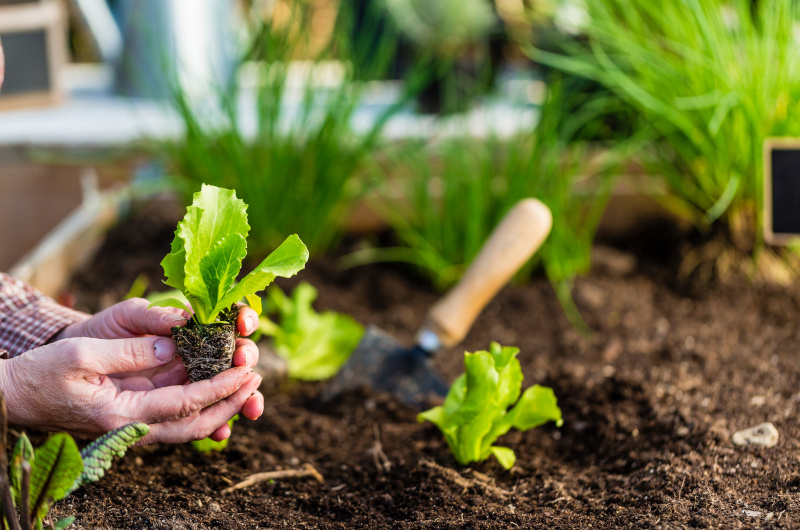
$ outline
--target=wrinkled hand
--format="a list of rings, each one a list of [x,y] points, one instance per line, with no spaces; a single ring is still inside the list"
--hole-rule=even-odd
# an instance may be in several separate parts
[[[143,421],[152,427],[143,442],[184,442],[210,436],[244,407],[246,401],[253,396],[262,379],[247,367],[238,367],[227,370],[210,380],[184,385],[171,385],[144,391],[123,390],[107,374],[151,370],[171,362],[175,356],[175,344],[166,337],[143,337],[139,338],[109,340],[85,338],[70,338],[46,345],[4,362],[0,366],[0,383],[6,395],[9,423],[49,430],[62,430],[78,436],[98,436],[110,430],[134,421]]]
[[[49,385],[60,373],[49,369],[59,363],[58,370],[76,370],[88,381],[94,380],[101,387],[110,383],[118,395],[109,401],[109,407],[116,406],[131,393],[134,397],[147,394],[165,395],[157,390],[185,384],[188,380],[182,363],[175,355],[175,347],[171,340],[164,339],[171,360],[154,362],[152,351],[149,362],[142,364],[115,358],[121,355],[130,357],[144,336],[171,336],[171,327],[181,324],[190,314],[173,308],[148,308],[148,301],[141,299],[133,299],[118,304],[86,320],[67,327],[54,338],[55,342],[22,355],[6,363],[12,379],[11,385],[28,382],[35,385]],[[240,407],[217,425],[210,435],[214,440],[223,440],[231,435],[226,421],[239,412],[251,419],[257,419],[263,411],[263,396],[253,388],[252,395],[246,396]],[[208,428],[208,421],[203,421],[200,426],[184,424],[176,425],[177,431],[168,436],[159,434],[163,429],[153,428],[145,441],[183,441],[196,438],[202,430]],[[258,348],[250,339],[238,338],[233,360],[234,367],[252,368],[258,362]],[[182,387],[191,390],[183,417],[193,416],[199,409],[217,401],[220,397],[209,401],[204,397],[214,395],[209,389],[195,391],[193,387],[209,382],[202,382]],[[258,321],[256,312],[245,306],[241,306],[236,329],[242,335],[248,335],[256,329]],[[92,425],[106,427],[127,414],[123,409],[116,417],[113,409],[90,413],[110,416],[83,421],[87,430]],[[32,422],[11,417],[12,422],[48,429],[58,428],[55,423]],[[148,416],[152,411],[143,411],[128,421],[156,422],[147,419],[162,417],[158,414]],[[79,431],[74,423],[64,429],[77,434],[98,434],[106,431]],[[68,400],[77,388],[63,388],[61,402]],[[90,367],[94,372],[84,373],[87,367],[81,363],[86,358],[94,359]],[[98,392],[102,390],[104,399],[110,400],[109,388],[94,388]],[[223,387],[231,392],[237,391],[228,380]],[[104,339],[99,341],[85,340],[76,343],[77,338]],[[46,407],[50,405],[38,399],[34,404]],[[25,362],[35,352],[35,363]],[[64,354],[66,365],[55,359]],[[45,371],[50,373],[47,379],[38,379]],[[232,370],[228,370],[211,381],[216,381]],[[15,405],[9,396],[9,410]],[[78,396],[77,408],[82,398]],[[183,428],[183,435],[176,435]]]

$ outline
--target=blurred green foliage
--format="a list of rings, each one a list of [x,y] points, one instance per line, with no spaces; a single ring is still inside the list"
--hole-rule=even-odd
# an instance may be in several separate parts
[[[723,220],[736,244],[747,251],[760,241],[762,190],[762,144],[767,136],[800,136],[800,68],[796,35],[797,3],[792,0],[707,0],[654,1],[646,0],[597,0],[585,3],[589,18],[582,29],[587,39],[562,41],[558,53],[530,48],[531,57],[550,66],[597,81],[623,101],[635,108],[640,118],[635,125],[652,136],[648,146],[636,155],[651,175],[663,180],[672,195],[666,206],[703,228],[718,219]]]
[[[280,24],[259,18],[253,22],[248,53],[242,59],[240,70],[250,74],[228,86],[219,88],[219,99],[211,110],[180,90],[176,91],[175,104],[185,126],[185,134],[180,140],[162,145],[171,172],[177,175],[177,181],[187,203],[203,183],[234,189],[249,206],[248,215],[252,230],[249,245],[257,260],[279,244],[287,234],[298,233],[314,255],[334,248],[341,237],[349,206],[362,192],[358,171],[365,156],[377,147],[380,133],[389,117],[402,107],[404,99],[383,109],[367,130],[355,134],[351,127],[355,110],[363,95],[364,84],[354,81],[355,71],[346,61],[351,56],[361,70],[382,70],[394,52],[392,37],[367,34],[354,43],[343,37],[350,22],[344,15],[337,22],[337,33],[318,55],[301,63],[291,61],[298,48],[297,38],[309,38],[307,30],[299,36],[295,28],[304,27],[308,6],[300,0],[292,2],[291,19]],[[252,97],[257,114],[253,132],[245,132],[240,113],[240,103]],[[251,87],[245,89],[240,81],[248,76]],[[327,60],[335,57],[345,61],[334,63]]]
[[[583,139],[608,135],[603,117],[614,107],[614,101],[603,101],[582,91],[580,79],[565,81],[556,76],[551,79],[549,91],[536,129],[507,139],[452,138],[433,145],[401,145],[387,160],[374,164],[379,189],[375,210],[384,216],[397,235],[400,246],[362,250],[346,258],[349,265],[378,261],[398,261],[412,264],[440,290],[447,288],[459,279],[503,216],[521,199],[535,197],[546,204],[553,213],[553,229],[542,248],[519,275],[526,278],[537,263],[542,265],[574,323],[582,324],[569,294],[575,277],[588,271],[594,234],[612,188],[617,161],[634,140],[616,142],[613,150],[603,150]]]

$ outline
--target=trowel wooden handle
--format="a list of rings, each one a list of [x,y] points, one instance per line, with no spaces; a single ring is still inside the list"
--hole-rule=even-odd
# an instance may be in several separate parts
[[[443,346],[449,347],[458,343],[464,338],[479,314],[494,296],[531,257],[547,238],[552,225],[552,216],[547,206],[535,199],[529,198],[521,201],[503,218],[457,285],[432,307],[425,327],[434,332]]]

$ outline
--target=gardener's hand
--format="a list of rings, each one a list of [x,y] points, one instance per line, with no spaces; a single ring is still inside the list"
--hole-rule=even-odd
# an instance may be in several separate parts
[[[85,338],[66,339],[37,348],[10,360],[0,361],[0,387],[6,395],[9,423],[48,430],[61,430],[80,436],[96,436],[133,421],[145,422],[152,427],[143,442],[182,442],[205,438],[219,432],[229,419],[240,411],[247,413],[245,403],[253,396],[262,378],[252,372],[250,367],[238,367],[229,369],[210,380],[190,384],[164,386],[144,391],[122,389],[108,374],[127,372],[144,372],[168,365],[176,355],[174,342],[164,336],[109,340]]]
[[[184,323],[191,316],[188,312],[169,307],[155,307],[148,309],[149,302],[141,298],[133,298],[117,304],[97,314],[86,320],[74,323],[61,330],[50,342],[66,338],[84,337],[104,339],[112,339],[131,338],[152,335],[171,337],[171,327]],[[240,305],[237,320],[237,330],[241,336],[248,336],[256,330],[259,323],[257,313],[246,305]],[[244,349],[237,347],[237,353],[242,350],[241,355],[234,355],[234,366],[255,366],[258,359],[258,348],[250,341],[243,343],[253,347]]]
[[[170,337],[172,326],[181,325],[191,316],[188,312],[173,308],[155,307],[148,309],[149,302],[140,298],[134,298],[117,304],[84,321],[75,323],[65,328],[51,340],[57,341],[65,338],[84,337],[103,339],[122,339],[152,335]],[[179,359],[153,369],[137,372],[108,374],[119,390],[145,391],[172,385],[185,384],[188,380],[183,364]],[[253,367],[258,363],[259,350],[251,340],[238,337],[233,358],[233,366]],[[241,305],[237,320],[237,330],[240,335],[247,336],[253,333],[258,327],[258,314],[247,306]],[[257,419],[263,412],[263,396],[258,391],[246,401],[241,411],[246,418]],[[220,441],[231,435],[227,423],[211,436]]]

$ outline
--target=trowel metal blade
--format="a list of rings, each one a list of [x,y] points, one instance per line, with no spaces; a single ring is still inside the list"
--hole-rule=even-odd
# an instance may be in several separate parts
[[[420,408],[431,402],[440,401],[446,394],[449,387],[436,372],[427,353],[419,347],[408,348],[388,334],[373,326],[369,326],[357,347],[345,365],[322,392],[321,397],[324,401],[329,401],[347,390],[366,388],[388,393],[408,405]]]

